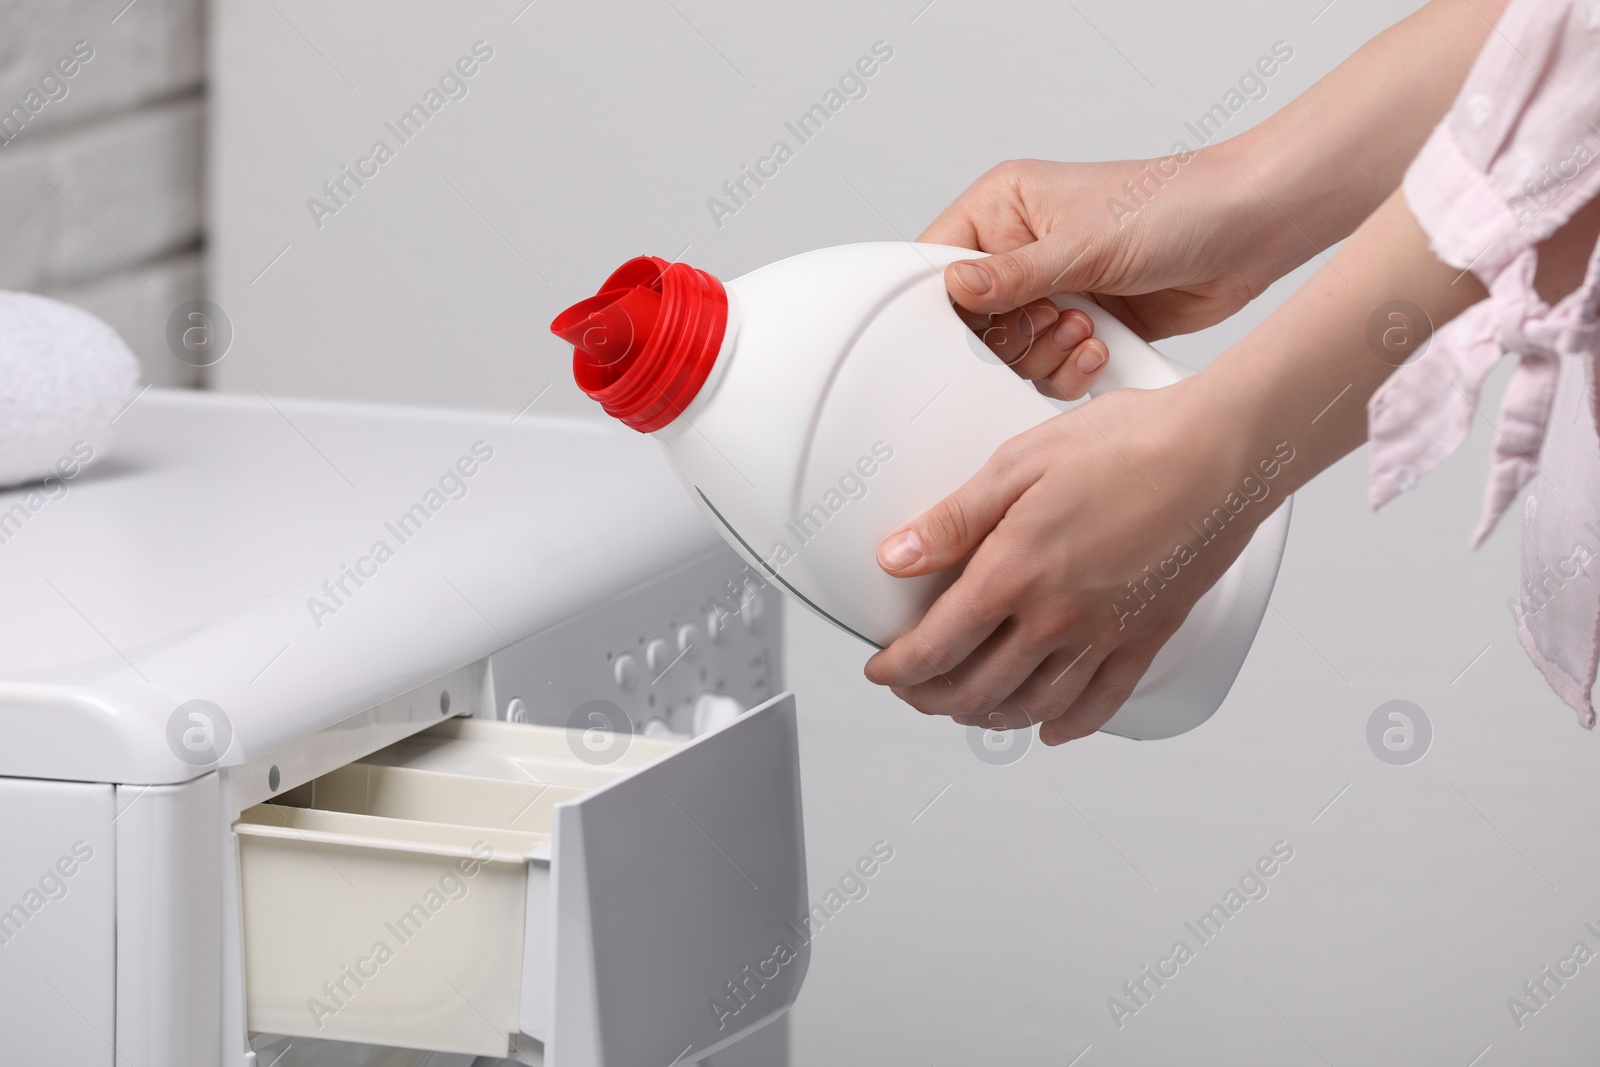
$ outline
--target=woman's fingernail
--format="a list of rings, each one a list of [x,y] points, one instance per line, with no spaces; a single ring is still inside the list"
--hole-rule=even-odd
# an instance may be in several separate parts
[[[1102,345],[1085,345],[1077,357],[1075,362],[1078,372],[1083,375],[1089,375],[1098,371],[1105,364],[1107,356]]]
[[[1083,313],[1075,310],[1070,310],[1062,315],[1052,335],[1052,343],[1059,351],[1069,353],[1092,335],[1092,324]]]
[[[880,563],[887,569],[898,570],[911,566],[921,558],[923,551],[921,539],[913,529],[906,529],[892,536],[881,545],[878,554]]]
[[[1029,328],[1026,339],[1030,343],[1036,338],[1040,337],[1059,317],[1059,312],[1052,304],[1039,304],[1028,307],[1023,314]]]
[[[977,296],[989,292],[993,285],[992,280],[987,270],[973,262],[961,262],[954,265],[953,270],[957,278],[965,288]]]

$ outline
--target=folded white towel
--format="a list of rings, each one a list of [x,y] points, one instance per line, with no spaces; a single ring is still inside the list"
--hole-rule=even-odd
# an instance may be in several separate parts
[[[60,460],[82,455],[86,443],[98,459],[109,446],[114,430],[110,422],[136,394],[140,365],[117,333],[100,319],[79,308],[33,294],[0,291],[0,488],[36,481],[55,471]]]

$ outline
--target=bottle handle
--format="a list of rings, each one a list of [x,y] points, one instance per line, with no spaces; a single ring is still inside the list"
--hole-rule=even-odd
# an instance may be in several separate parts
[[[1093,323],[1094,335],[1106,344],[1110,357],[1089,390],[1091,397],[1120,388],[1155,389],[1170,385],[1192,374],[1193,370],[1166,357],[1136,334],[1128,326],[1107,310],[1080,293],[1051,297],[1060,310],[1075,308],[1087,314]]]
[[[1051,297],[1059,309],[1076,308],[1089,315],[1094,327],[1094,336],[1104,341],[1109,352],[1108,364],[1099,374],[1090,390],[1091,397],[1119,388],[1155,389],[1170,385],[1192,374],[1192,370],[1164,356],[1108,311],[1084,296],[1077,294],[1065,294]],[[984,254],[967,248],[932,244],[918,244],[918,248],[939,271],[939,285],[943,286],[943,269],[951,263],[980,257]]]

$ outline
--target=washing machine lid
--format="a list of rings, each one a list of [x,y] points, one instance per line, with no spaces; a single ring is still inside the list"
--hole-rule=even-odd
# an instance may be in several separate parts
[[[168,723],[178,705],[200,698],[225,709],[234,738],[223,765],[243,762],[500,649],[721,546],[651,440],[601,420],[445,411],[150,389],[118,417],[116,446],[72,478],[0,494],[0,775],[139,783],[179,782],[205,771],[180,759],[168,743]]]

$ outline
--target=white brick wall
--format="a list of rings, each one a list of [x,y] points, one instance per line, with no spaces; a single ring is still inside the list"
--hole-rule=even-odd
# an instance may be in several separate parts
[[[83,306],[117,327],[144,364],[146,381],[166,385],[198,385],[200,373],[170,355],[165,342],[165,321],[178,304],[204,294],[201,257],[203,105],[201,95],[202,48],[200,0],[140,0],[124,10],[125,0],[0,0],[0,122],[0,180],[0,288],[42,292]],[[69,78],[61,77],[56,63],[85,41],[94,54]]]
[[[30,133],[76,123],[197,88],[202,80],[202,0],[139,0],[124,11],[125,0],[0,0],[0,107],[10,108],[77,40],[84,40],[94,49],[94,56],[68,84],[68,96],[45,107],[30,125]]]
[[[194,243],[200,235],[200,198],[201,104],[189,98],[116,115],[26,145],[23,138],[0,148],[0,231],[18,235],[15,243],[0,254],[0,286],[18,288],[87,278],[120,270]]]

